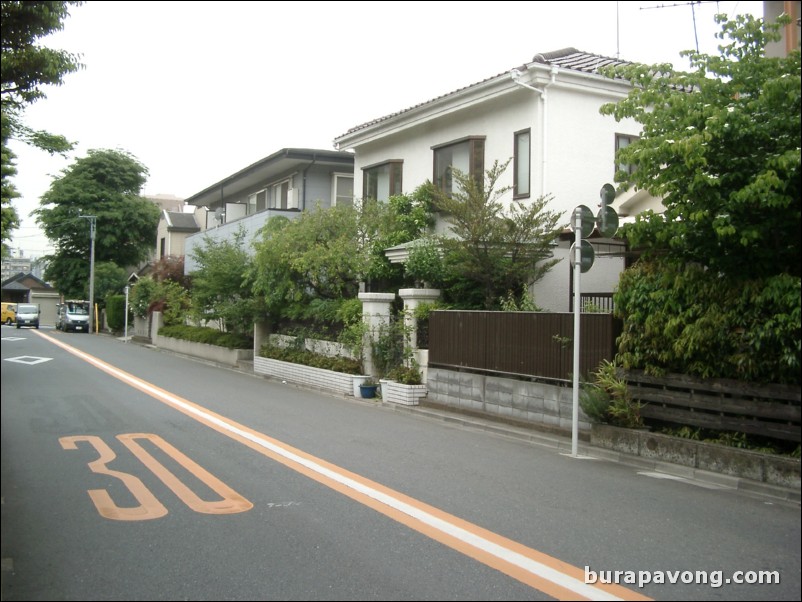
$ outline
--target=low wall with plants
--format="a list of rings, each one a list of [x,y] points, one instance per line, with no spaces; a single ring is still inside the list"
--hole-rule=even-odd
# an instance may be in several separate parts
[[[690,468],[728,475],[783,487],[800,488],[800,459],[763,453],[639,430],[623,428],[602,424],[593,424],[591,431],[591,445],[651,460],[670,463]]]
[[[427,385],[423,384],[405,384],[386,379],[380,379],[381,391],[381,397],[383,401],[405,405],[419,405],[421,400],[427,397],[428,391]]]
[[[303,349],[312,353],[329,357],[345,357],[351,359],[356,359],[346,346],[338,342],[319,339],[305,338],[303,341]],[[270,334],[268,338],[269,344],[280,348],[289,349],[296,347],[298,343],[297,337],[289,335]]]
[[[363,380],[362,376],[320,368],[259,356],[254,356],[254,373],[297,385],[331,392],[343,395],[354,396],[354,379]]]
[[[162,316],[160,312],[153,312],[152,317],[151,340],[154,346],[175,352],[231,366],[237,366],[239,362],[254,360],[253,339],[244,336],[231,333],[225,333],[215,329],[183,325],[177,326],[162,326]]]
[[[237,366],[240,361],[249,361],[254,359],[253,349],[233,349],[202,343],[162,336],[158,334],[152,337],[153,343],[156,347],[183,354],[231,366]]]

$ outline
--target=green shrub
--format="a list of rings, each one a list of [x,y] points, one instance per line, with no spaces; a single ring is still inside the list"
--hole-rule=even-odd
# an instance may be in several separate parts
[[[113,332],[119,332],[123,330],[125,325],[125,295],[109,295],[106,300],[106,320],[109,327]]]
[[[583,383],[580,389],[579,398],[580,406],[588,417],[595,422],[604,423],[627,428],[638,428],[643,427],[643,420],[640,414],[641,406],[640,402],[632,400],[625,380],[619,376],[617,366],[608,360],[604,360],[596,371],[591,373],[592,381]]]
[[[674,266],[666,263],[641,261],[622,273],[614,300],[616,316],[623,319],[623,329],[618,341],[617,363],[627,370],[639,369],[655,376],[673,372],[704,378],[725,378],[757,383],[800,384],[802,357],[800,350],[801,282],[798,276],[778,275],[752,280],[729,279],[695,265]]]
[[[171,325],[160,328],[158,334],[161,336],[218,346],[230,349],[251,349],[253,346],[253,338],[242,334],[224,332],[213,328],[182,325]]]
[[[611,401],[609,394],[602,388],[594,384],[585,382],[580,385],[579,402],[581,408],[587,417],[592,421],[598,423],[607,423],[608,419],[608,411]]]
[[[259,352],[259,356],[277,360],[349,374],[362,375],[362,369],[361,362],[341,356],[331,357],[301,349],[296,346],[285,348],[279,347],[268,343],[262,346]]]
[[[387,374],[387,378],[402,384],[413,385],[417,385],[422,384],[422,376],[419,368],[415,362],[414,364],[406,367],[402,366],[394,368]]]

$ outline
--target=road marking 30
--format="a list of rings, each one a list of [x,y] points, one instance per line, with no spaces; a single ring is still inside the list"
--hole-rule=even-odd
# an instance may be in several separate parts
[[[652,600],[646,596],[619,585],[602,583],[585,584],[584,570],[511,540],[318,458],[256,431],[171,393],[45,334],[36,333],[101,370],[183,413],[265,455],[419,532],[556,599],[563,600]]]
[[[148,468],[188,506],[197,512],[209,514],[227,514],[245,512],[254,505],[156,434],[118,434],[118,439]],[[165,516],[169,512],[140,479],[133,475],[111,469],[106,465],[116,458],[116,454],[103,440],[96,436],[85,435],[61,437],[59,441],[65,450],[76,450],[78,442],[87,442],[99,452],[99,458],[87,464],[93,472],[117,478],[123,482],[140,505],[132,508],[123,508],[116,505],[107,491],[102,489],[89,490],[89,495],[101,515],[112,520],[150,520]],[[204,501],[138,443],[137,439],[149,440],[223,498],[217,501]]]

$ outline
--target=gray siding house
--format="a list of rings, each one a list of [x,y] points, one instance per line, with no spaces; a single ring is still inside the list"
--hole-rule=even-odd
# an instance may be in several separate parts
[[[193,258],[193,249],[202,246],[207,237],[217,241],[231,240],[241,227],[244,231],[249,247],[269,218],[281,215],[294,220],[305,210],[312,210],[316,207],[326,208],[340,204],[354,204],[354,155],[350,152],[318,149],[284,148],[197,193],[185,200],[187,204],[196,207],[195,216],[201,231],[187,236],[184,242],[185,273],[189,274],[196,269]]]

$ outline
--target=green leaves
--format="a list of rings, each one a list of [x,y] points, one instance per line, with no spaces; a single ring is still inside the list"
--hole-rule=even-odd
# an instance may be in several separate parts
[[[20,221],[11,201],[19,195],[11,179],[18,174],[14,163],[16,158],[7,143],[15,138],[50,153],[63,153],[72,149],[73,144],[61,136],[42,131],[34,131],[23,124],[20,116],[25,106],[45,97],[44,86],[62,84],[64,76],[82,67],[75,55],[38,45],[39,39],[61,29],[70,5],[79,6],[84,2],[24,2],[4,0],[0,5],[2,35],[0,59],[2,78],[2,103],[0,110],[2,117],[2,152],[0,161],[2,165],[2,229],[0,235],[4,257],[8,249],[6,242],[11,239],[12,232],[19,227]]]
[[[416,278],[432,282],[446,291],[447,300],[461,307],[489,309],[499,309],[511,292],[519,302],[524,301],[529,285],[541,279],[559,260],[552,259],[552,247],[560,233],[558,215],[546,209],[551,199],[545,196],[534,200],[514,200],[507,209],[500,199],[510,187],[496,188],[497,181],[509,164],[496,162],[486,173],[482,183],[454,168],[452,175],[458,190],[451,196],[437,195],[436,205],[450,225],[450,234],[436,238],[436,245],[427,242],[414,251],[409,269]],[[434,245],[439,249],[439,254],[434,252]]]
[[[626,369],[641,369],[656,375],[672,372],[704,377],[727,378],[755,382],[799,384],[800,380],[800,335],[802,286],[798,277],[783,275],[745,281],[725,278],[697,265],[673,266],[665,262],[641,261],[623,274],[615,298],[616,314],[624,319],[624,329],[618,341],[619,348],[617,359]]]
[[[241,227],[230,240],[215,240],[208,236],[204,237],[203,244],[195,248],[192,256],[197,266],[196,270],[191,274],[192,314],[197,321],[212,320],[219,320],[226,331],[243,334],[251,333],[258,311],[258,306],[252,287],[252,260],[247,250],[244,231]]]
[[[720,16],[722,45],[720,57],[688,52],[693,70],[685,74],[665,65],[631,65],[608,70],[605,74],[626,79],[636,84],[625,100],[603,106],[600,113],[621,119],[633,118],[643,126],[642,138],[620,150],[616,161],[638,166],[632,174],[620,173],[615,177],[626,187],[636,186],[664,199],[664,218],[647,217],[623,228],[621,233],[648,256],[664,256],[680,262],[695,262],[730,276],[747,278],[786,273],[800,275],[802,228],[800,221],[800,150],[802,146],[800,92],[800,54],[798,48],[782,58],[766,58],[765,44],[779,38],[778,29],[786,20],[771,25],[745,15],[732,21]]]
[[[160,212],[158,206],[138,194],[146,180],[147,169],[129,153],[119,150],[89,150],[88,156],[78,159],[55,179],[42,197],[39,208],[34,212],[47,237],[55,243],[56,251],[44,276],[55,283],[60,292],[68,296],[83,297],[88,282],[91,246],[90,221],[79,216],[96,216],[95,262],[111,262],[122,268],[135,266],[148,257],[155,241]]]
[[[355,206],[318,207],[301,213],[297,219],[286,220],[279,226],[274,225],[276,218],[271,218],[264,229],[260,240],[256,241],[253,279],[255,292],[264,298],[268,313],[275,316],[317,319],[320,315],[309,310],[314,299],[335,300],[356,298],[361,282],[382,281],[389,289],[403,284],[402,266],[390,263],[384,253],[387,248],[412,241],[423,236],[433,222],[430,186],[423,185],[412,194],[391,197],[386,204],[369,200]]]

